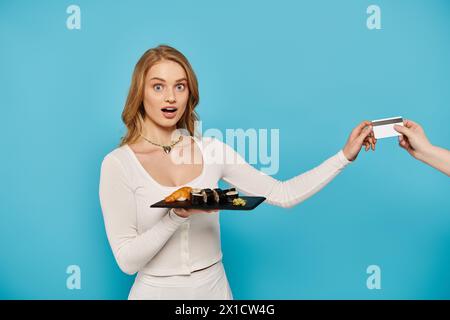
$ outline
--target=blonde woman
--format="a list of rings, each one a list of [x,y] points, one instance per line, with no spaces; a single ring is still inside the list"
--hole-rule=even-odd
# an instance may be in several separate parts
[[[363,145],[374,150],[376,141],[373,136],[369,120],[362,122],[353,130],[343,149],[315,168],[286,181],[279,181],[259,171],[250,165],[228,145],[214,138],[198,137],[194,129],[195,122],[198,118],[195,112],[199,99],[198,85],[194,71],[185,56],[174,48],[167,46],[159,46],[146,51],[135,67],[122,119],[128,129],[119,146],[104,157],[101,168],[99,193],[106,231],[114,256],[121,270],[130,275],[137,274],[128,299],[233,299],[222,261],[218,211],[150,209],[150,205],[164,198],[182,186],[197,188],[217,188],[220,178],[247,195],[265,196],[269,204],[284,207],[292,207],[310,197],[326,185],[357,156]],[[182,158],[191,161],[177,161]]]

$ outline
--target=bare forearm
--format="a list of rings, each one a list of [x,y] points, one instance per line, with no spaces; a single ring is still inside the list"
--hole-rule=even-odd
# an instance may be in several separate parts
[[[450,151],[446,149],[436,146],[431,146],[423,156],[418,159],[428,164],[433,167],[449,176],[450,176]]]

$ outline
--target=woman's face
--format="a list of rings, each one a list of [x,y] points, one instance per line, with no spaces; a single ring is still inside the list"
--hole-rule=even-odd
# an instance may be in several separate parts
[[[189,98],[189,92],[186,74],[182,66],[173,61],[167,60],[163,60],[152,66],[147,73],[145,81],[144,95],[144,99],[143,103],[147,117],[156,124],[165,127],[174,127],[183,115]]]

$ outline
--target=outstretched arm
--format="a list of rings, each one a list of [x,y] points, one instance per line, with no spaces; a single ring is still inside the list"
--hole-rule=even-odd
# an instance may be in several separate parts
[[[255,196],[263,196],[267,198],[267,203],[285,208],[292,207],[310,197],[319,191],[341,172],[343,168],[356,158],[364,143],[366,146],[366,152],[370,144],[373,150],[376,142],[374,139],[370,140],[371,129],[370,122],[366,121],[357,126],[352,132],[344,148],[336,154],[313,169],[285,181],[278,180],[258,170],[249,164],[236,152],[228,145],[219,141],[215,141],[223,151],[223,164],[222,179],[247,194]]]

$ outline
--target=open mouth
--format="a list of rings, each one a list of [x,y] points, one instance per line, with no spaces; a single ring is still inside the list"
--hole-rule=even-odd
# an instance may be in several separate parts
[[[177,108],[175,107],[167,106],[161,109],[163,116],[167,119],[174,119],[176,117],[177,113]]]
[[[162,112],[173,113],[177,111],[177,108],[175,107],[165,107],[160,110],[164,111]]]

